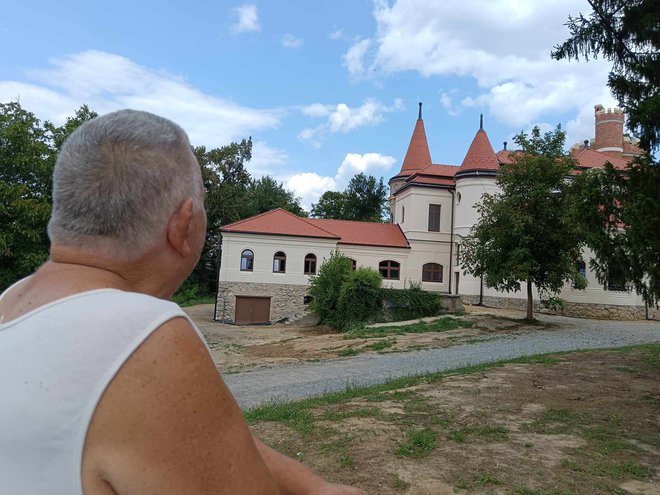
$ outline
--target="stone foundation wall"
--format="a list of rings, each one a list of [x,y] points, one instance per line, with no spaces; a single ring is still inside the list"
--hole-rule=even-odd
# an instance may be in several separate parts
[[[219,282],[215,320],[234,324],[236,296],[258,296],[271,297],[270,310],[270,323],[286,320],[290,321],[304,316],[306,312],[304,300],[307,290],[307,286],[284,284],[249,283],[240,282]]]
[[[562,311],[552,311],[542,307],[539,301],[534,301],[534,311],[539,313],[554,314],[565,316],[595,319],[628,320],[642,320],[646,318],[646,311],[644,306],[608,305],[602,304],[594,304],[566,302]],[[527,299],[485,296],[483,298],[483,305],[489,307],[526,311],[527,305]],[[460,296],[465,304],[475,305],[479,303],[479,296]],[[649,307],[648,311],[649,319],[660,319],[660,312],[655,308]]]

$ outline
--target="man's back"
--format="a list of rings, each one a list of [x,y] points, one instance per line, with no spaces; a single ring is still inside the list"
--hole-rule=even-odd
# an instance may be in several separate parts
[[[98,289],[59,299],[27,313],[0,326],[0,388],[5,406],[0,409],[0,476],[5,493],[82,493],[81,480],[82,455],[87,430],[98,402],[107,386],[127,359],[144,340],[165,321],[186,315],[176,304],[145,295],[109,289]]]

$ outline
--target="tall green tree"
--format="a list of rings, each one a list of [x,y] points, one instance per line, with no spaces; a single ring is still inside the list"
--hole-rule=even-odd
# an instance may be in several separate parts
[[[17,101],[0,105],[0,290],[32,272],[48,258],[49,242],[46,230],[51,211],[52,193],[52,174],[57,153],[64,141],[81,123],[97,115],[86,106],[81,107],[73,117],[69,117],[64,125],[58,127],[47,121],[42,123],[34,114],[26,110]]]
[[[311,215],[318,218],[326,218],[374,222],[382,222],[386,218],[387,206],[387,189],[381,177],[379,181],[373,176],[360,173],[352,178],[344,191],[340,192],[332,191],[327,191],[320,197],[318,202],[312,205]]]
[[[529,135],[522,133],[514,138],[522,152],[514,154],[513,163],[502,166],[497,178],[500,194],[486,194],[476,206],[480,219],[463,243],[461,258],[464,269],[476,277],[485,276],[486,285],[505,292],[520,291],[522,282],[526,285],[527,301],[527,319],[533,319],[533,285],[544,296],[551,296],[559,291],[567,281],[572,280],[583,286],[585,281],[577,274],[576,263],[579,259],[581,236],[570,212],[572,198],[571,187],[566,178],[575,165],[574,159],[563,152],[565,134],[560,127],[543,135],[536,126]]]
[[[200,293],[205,294],[213,293],[216,287],[220,258],[221,240],[220,227],[245,218],[244,207],[248,188],[252,178],[244,166],[252,157],[252,139],[244,139],[219,148],[208,149],[204,146],[193,147],[193,151],[200,165],[206,193],[205,206],[207,217],[207,231],[205,244],[199,262],[182,288],[183,291],[191,285],[197,287]]]
[[[551,56],[557,59],[575,59],[601,56],[613,63],[608,82],[610,89],[628,115],[627,128],[640,137],[640,146],[648,152],[646,156],[635,158],[624,171],[615,170],[610,166],[584,174],[575,182],[579,190],[578,220],[596,257],[591,263],[600,282],[608,285],[612,281],[628,281],[649,305],[656,304],[660,298],[660,238],[660,216],[658,212],[658,194],[660,179],[660,164],[652,154],[660,147],[660,17],[660,6],[656,0],[588,0],[592,13],[569,18],[567,24],[571,34],[568,40],[556,47]]]
[[[587,61],[591,57],[595,58],[600,55],[613,63],[608,80],[608,85],[628,116],[628,127],[639,134],[641,146],[647,150],[654,150],[660,143],[660,39],[660,7],[657,0],[587,0],[593,11],[586,16],[581,13],[576,17],[569,17],[566,24],[570,31],[570,38],[561,44],[556,46],[551,56],[556,59],[573,59],[578,60],[581,55]]]
[[[617,170],[608,163],[603,170],[593,170],[582,174],[575,180],[576,201],[573,210],[576,221],[580,226],[595,257],[589,262],[599,281],[605,285],[628,283],[650,305],[656,304],[660,298],[660,203],[658,199],[660,192],[660,168],[649,164],[650,157],[639,158],[625,170]]]
[[[301,217],[308,217],[307,213],[302,207],[299,200],[292,191],[287,190],[281,182],[278,182],[270,176],[265,176],[258,179],[252,179],[247,188],[247,195],[245,209],[247,216],[251,216],[266,212],[278,208],[282,208]]]

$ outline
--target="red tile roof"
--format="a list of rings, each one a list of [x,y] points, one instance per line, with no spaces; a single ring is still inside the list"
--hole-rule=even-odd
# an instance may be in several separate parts
[[[409,145],[407,152],[402,165],[401,172],[408,171],[417,171],[431,164],[432,162],[423,121],[420,117],[416,123]]]
[[[326,230],[334,233],[340,237],[339,244],[354,245],[361,245],[404,248],[409,248],[410,246],[405,236],[398,225],[394,224],[326,219],[312,219],[307,221]]]
[[[616,169],[624,169],[629,161],[630,160],[614,157],[591,149],[581,148],[571,154],[578,160],[580,168],[603,168],[604,164],[609,161]]]
[[[432,164],[423,169],[419,171],[419,174],[428,175],[447,177],[453,177],[459,169],[459,167],[453,165],[437,164]]]
[[[497,171],[499,168],[499,163],[486,133],[483,129],[479,129],[474,138],[459,170],[461,172],[479,170]]]
[[[603,168],[604,164],[609,161],[617,169],[624,169],[628,163],[628,159],[614,157],[595,150],[582,147],[576,150],[572,150],[571,154],[578,162],[577,167],[580,169]],[[518,150],[503,150],[497,153],[497,157],[500,163],[512,163],[514,155],[521,152]]]
[[[378,223],[323,219],[310,219],[302,218],[280,208],[236,222],[221,228],[221,232],[241,233],[334,239],[340,244],[406,248],[410,247],[408,241],[398,225]]]
[[[280,235],[334,239],[339,239],[339,236],[311,223],[308,219],[301,218],[283,209],[279,208],[225,226],[221,228],[221,232],[246,233],[254,233],[274,235]]]
[[[407,181],[410,184],[418,184],[439,185],[443,185],[452,187],[455,186],[455,182],[453,178],[446,178],[434,176],[420,175],[413,177]]]

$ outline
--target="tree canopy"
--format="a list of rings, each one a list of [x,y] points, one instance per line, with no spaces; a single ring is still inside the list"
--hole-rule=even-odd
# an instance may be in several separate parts
[[[533,319],[533,301],[532,284],[548,299],[561,290],[566,281],[572,280],[584,286],[575,264],[580,258],[580,233],[570,213],[571,197],[570,184],[564,179],[575,165],[574,159],[563,152],[565,133],[559,127],[542,135],[538,127],[534,128],[529,136],[522,132],[513,139],[522,149],[513,155],[513,162],[502,166],[497,177],[497,184],[501,192],[496,194],[486,194],[476,206],[480,219],[462,244],[461,261],[465,270],[475,276],[484,276],[486,285],[505,292],[519,291],[524,281],[527,291],[527,318]]]
[[[60,126],[39,119],[16,102],[0,104],[0,290],[30,273],[48,259],[49,245],[46,229],[51,212],[52,194],[52,174],[57,155],[67,137],[81,124],[98,115],[84,104]],[[220,246],[219,227],[268,210],[280,207],[299,215],[307,216],[298,199],[280,183],[268,176],[254,180],[244,166],[252,157],[252,139],[245,139],[219,148],[208,149],[204,146],[193,147],[193,151],[200,165],[206,191],[205,205],[208,221],[207,239],[199,262],[185,286],[194,286],[200,294],[212,293],[216,288]]]
[[[0,290],[28,275],[48,258],[49,244],[46,229],[51,212],[52,192],[52,174],[57,153],[66,138],[81,123],[97,115],[84,105],[60,127],[48,122],[42,122],[33,114],[24,109],[17,101],[0,105]]]
[[[561,44],[556,46],[551,56],[556,59],[576,59],[602,56],[613,63],[608,80],[608,85],[628,116],[628,128],[639,135],[641,147],[651,152],[660,145],[660,89],[660,11],[657,0],[587,0],[593,11],[586,16],[581,13],[576,17],[569,17],[566,24],[570,31],[570,38]]]
[[[374,222],[382,222],[386,218],[387,206],[387,189],[381,177],[379,181],[373,176],[359,173],[350,180],[346,189],[342,192],[332,191],[327,191],[320,197],[318,202],[312,205],[311,216],[319,218],[325,218]]]
[[[613,281],[630,283],[647,304],[656,304],[660,298],[660,215],[658,197],[660,186],[660,166],[653,154],[660,146],[659,127],[660,119],[660,11],[657,0],[588,0],[593,12],[586,16],[569,17],[567,24],[571,33],[570,39],[556,47],[552,55],[556,59],[575,59],[602,56],[613,64],[607,84],[628,116],[627,128],[640,137],[640,146],[649,153],[631,161],[625,170],[615,170],[610,164],[601,170],[592,170],[577,178],[576,187],[579,202],[576,207],[577,219],[596,258],[590,262],[600,282],[607,286]]]

